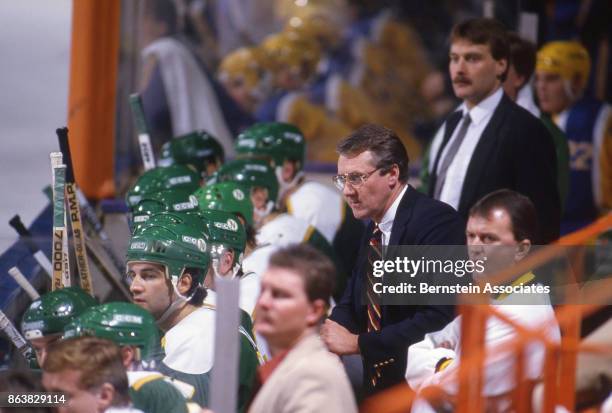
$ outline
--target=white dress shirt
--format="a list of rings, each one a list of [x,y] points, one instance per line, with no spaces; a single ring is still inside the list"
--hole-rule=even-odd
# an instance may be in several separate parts
[[[467,111],[471,119],[466,135],[460,147],[448,168],[444,185],[441,192],[439,200],[451,205],[453,208],[458,209],[461,197],[465,176],[473,154],[483,132],[490,120],[503,95],[503,90],[500,86],[498,90],[469,110],[469,112],[464,102],[459,108],[463,117]],[[440,159],[444,159],[445,155],[459,131],[461,125],[457,125],[450,140],[446,145]],[[438,168],[439,168],[442,162],[438,162]]]
[[[387,246],[389,242],[394,220],[399,204],[405,193],[407,189],[408,185],[404,183],[404,187],[392,204],[386,212],[378,226],[382,233],[382,245]]]

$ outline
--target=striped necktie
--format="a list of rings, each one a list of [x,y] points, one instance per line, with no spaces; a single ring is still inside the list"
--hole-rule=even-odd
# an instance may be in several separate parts
[[[367,289],[366,293],[367,297],[367,313],[368,317],[367,328],[367,332],[376,331],[380,331],[381,327],[381,312],[380,299],[379,295],[375,293],[373,288],[375,280],[373,272],[374,261],[381,260],[382,258],[382,233],[377,224],[375,226],[369,242],[368,258],[367,285]]]

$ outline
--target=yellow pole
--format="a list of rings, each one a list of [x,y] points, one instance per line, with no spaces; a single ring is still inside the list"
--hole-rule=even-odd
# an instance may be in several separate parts
[[[73,7],[68,120],[70,134],[70,142],[76,181],[87,197],[100,199],[114,196],[115,191],[114,178],[114,154],[116,91],[119,53],[120,29],[120,0],[73,0]]]

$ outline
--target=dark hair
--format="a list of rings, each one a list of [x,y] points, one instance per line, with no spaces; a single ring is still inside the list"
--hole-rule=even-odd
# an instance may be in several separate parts
[[[536,244],[540,241],[539,232],[539,225],[535,206],[529,198],[517,192],[507,189],[500,189],[486,195],[475,203],[470,210],[469,216],[475,216],[488,217],[494,209],[503,209],[509,214],[511,222],[513,235],[516,241],[521,241],[527,239]]]
[[[488,45],[490,49],[492,57],[496,60],[506,60],[510,65],[510,49],[506,29],[502,23],[494,19],[488,18],[473,18],[460,23],[454,26],[451,33],[450,38],[451,43],[457,40],[462,39],[467,40],[473,44]],[[499,77],[502,82],[506,79],[508,67],[505,72]]]
[[[115,397],[112,403],[113,406],[123,406],[129,403],[130,399],[128,391],[129,386],[126,371],[123,365],[120,347],[111,341],[102,338],[87,336],[74,337],[59,341],[50,346],[43,368],[43,372],[56,373],[72,369],[80,372],[79,388],[86,390],[93,389],[107,383],[111,384],[115,391]]]
[[[190,267],[185,269],[184,273],[189,273],[191,276],[192,282],[190,287],[186,294],[186,296],[192,295],[188,302],[190,304],[196,306],[202,305],[207,295],[207,291],[205,287],[196,283],[195,280],[202,277],[205,277],[206,275],[202,269]]]
[[[534,72],[536,63],[536,48],[533,43],[520,37],[517,33],[511,32],[507,33],[510,48],[511,58],[511,63],[518,75],[525,77],[524,78],[527,83]]]
[[[300,275],[304,282],[306,294],[310,302],[320,299],[324,301],[328,307],[335,283],[336,271],[333,263],[328,257],[318,250],[313,247],[306,244],[296,244],[281,249],[272,254],[269,261],[269,267],[281,268],[291,270]]]
[[[395,132],[383,126],[372,124],[366,124],[356,130],[337,144],[336,149],[338,154],[343,155],[356,156],[365,151],[371,151],[376,159],[376,167],[381,169],[381,172],[385,173],[389,171],[393,165],[397,165],[399,169],[399,181],[405,183],[408,179],[409,172],[408,168],[409,160],[405,147]]]

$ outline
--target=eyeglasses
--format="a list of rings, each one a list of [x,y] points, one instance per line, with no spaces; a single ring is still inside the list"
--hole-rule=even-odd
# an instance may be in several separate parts
[[[349,184],[354,188],[358,188],[363,185],[370,176],[381,168],[380,167],[368,173],[362,173],[354,172],[346,174],[340,175],[334,175],[332,178],[334,184],[339,190],[343,190],[347,182]]]

